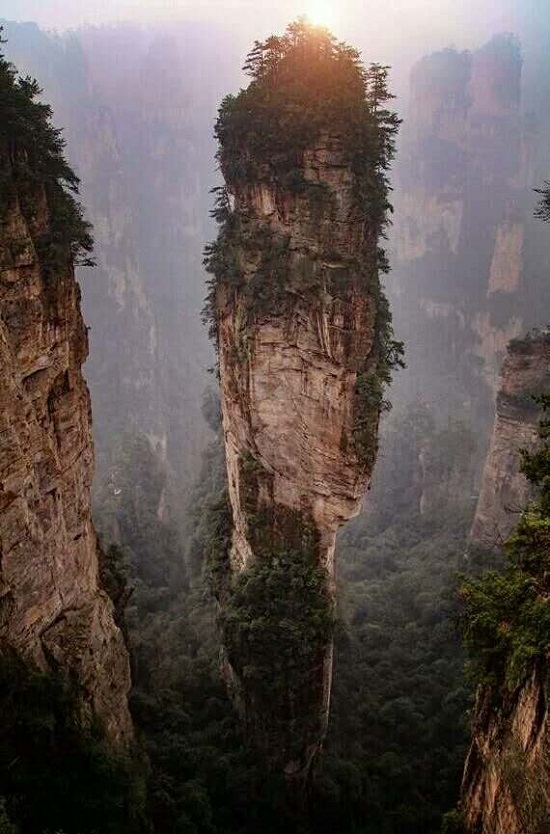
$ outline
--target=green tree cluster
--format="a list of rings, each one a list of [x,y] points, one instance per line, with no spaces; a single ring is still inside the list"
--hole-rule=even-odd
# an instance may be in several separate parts
[[[136,751],[128,751],[128,756],[117,757],[106,747],[100,727],[92,724],[83,716],[77,693],[70,682],[53,673],[41,672],[9,651],[3,651],[0,657],[0,708],[3,715],[0,732],[0,828],[3,834],[41,834],[64,831],[68,834],[143,834],[147,829],[144,813],[145,788]]]
[[[93,247],[90,224],[85,221],[82,208],[75,198],[78,191],[79,179],[66,161],[64,154],[65,143],[60,131],[51,123],[52,109],[38,100],[42,90],[35,79],[18,77],[16,68],[0,53],[0,224],[17,199],[19,208],[27,220],[45,276],[55,275],[55,269],[73,262],[93,265],[90,255]],[[46,199],[49,219],[44,228],[36,228],[37,205],[43,193]]]
[[[378,476],[369,502],[371,509],[348,526],[338,541],[338,597],[333,701],[326,748],[317,763],[304,808],[289,807],[281,778],[267,773],[260,757],[247,746],[220,673],[220,645],[215,604],[208,590],[213,558],[217,577],[226,576],[229,539],[222,440],[217,438],[205,455],[204,469],[193,498],[192,521],[185,546],[187,577],[175,593],[154,604],[155,573],[148,572],[136,583],[134,573],[141,559],[130,559],[130,577],[136,586],[127,613],[134,658],[133,712],[150,764],[148,815],[157,834],[183,831],[192,834],[306,834],[339,831],[343,834],[437,834],[442,813],[456,802],[467,740],[465,713],[469,702],[463,675],[464,660],[455,626],[458,613],[455,588],[470,520],[474,445],[464,419],[439,426],[430,409],[418,402],[389,417]],[[323,575],[312,576],[303,560],[289,566],[290,555],[284,551],[244,574],[236,584],[234,603],[228,610],[230,638],[239,664],[255,677],[264,665],[275,666],[288,678],[286,644],[310,651],[321,645],[328,616]],[[258,681],[259,697],[274,700],[279,682],[273,676]],[[273,590],[260,612],[256,583]],[[290,608],[278,588],[294,576]],[[250,476],[258,475],[256,462],[245,460],[242,466]],[[307,613],[311,606],[321,617],[312,629]],[[438,495],[427,504],[424,496],[435,487]],[[220,419],[215,401],[208,410]],[[260,529],[258,544],[267,546]]]

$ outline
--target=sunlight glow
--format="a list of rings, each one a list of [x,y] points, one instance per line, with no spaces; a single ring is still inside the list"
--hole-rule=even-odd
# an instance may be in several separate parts
[[[329,28],[335,24],[337,16],[337,11],[336,0],[308,0],[306,7],[306,14],[308,19],[312,24]]]

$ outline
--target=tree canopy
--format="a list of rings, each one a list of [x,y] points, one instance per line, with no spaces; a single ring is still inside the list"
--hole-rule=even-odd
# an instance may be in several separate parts
[[[79,180],[64,156],[65,142],[61,130],[52,126],[52,108],[38,100],[42,92],[37,81],[29,77],[20,77],[15,68],[0,51],[0,218],[11,207],[17,195],[22,213],[31,212],[38,188],[45,188],[50,216],[49,232],[38,242],[43,266],[52,265],[67,257],[92,266],[89,254],[93,247],[90,224],[84,220],[82,207],[74,197],[78,192]],[[6,42],[1,39],[2,29],[0,26],[0,45]]]
[[[264,42],[256,41],[242,69],[251,77],[251,83],[236,96],[230,95],[223,100],[215,130],[220,146],[218,157],[229,189],[240,179],[257,178],[263,165],[271,175],[283,176],[300,166],[301,153],[323,134],[333,132],[342,138],[350,156],[355,174],[359,176],[358,197],[368,198],[369,213],[382,229],[389,206],[387,199],[388,182],[385,174],[393,157],[399,120],[395,114],[386,109],[386,104],[392,97],[387,88],[388,67],[378,64],[363,67],[359,51],[347,44],[336,40],[328,30],[310,25],[303,17],[289,25],[283,36],[271,36]]]

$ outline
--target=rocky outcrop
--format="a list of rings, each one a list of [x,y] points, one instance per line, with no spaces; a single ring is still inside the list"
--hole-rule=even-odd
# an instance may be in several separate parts
[[[409,372],[405,377],[414,393],[433,403],[435,408],[454,414],[465,406],[478,424],[489,430],[500,370],[508,342],[524,333],[527,328],[544,325],[550,314],[539,266],[548,257],[548,241],[532,217],[535,201],[527,197],[544,175],[535,171],[532,160],[547,143],[547,138],[533,128],[533,120],[523,117],[521,50],[513,36],[497,36],[482,48],[468,53],[449,49],[422,58],[411,74],[411,97],[398,160],[395,223],[392,235],[395,296],[392,300],[398,330],[408,346]]]
[[[57,670],[77,683],[85,715],[99,718],[112,745],[125,745],[133,735],[127,700],[130,685],[129,662],[122,634],[114,622],[112,602],[99,585],[98,546],[91,518],[90,492],[94,460],[91,432],[90,400],[81,368],[88,351],[87,333],[80,312],[80,295],[70,258],[61,259],[54,267],[41,259],[41,243],[50,232],[50,209],[44,188],[39,184],[21,196],[11,182],[5,191],[12,196],[0,222],[0,513],[0,647],[13,649],[40,666]]]
[[[300,540],[301,530],[312,526],[317,538],[314,560],[333,576],[335,540],[338,527],[358,512],[370,479],[373,457],[364,465],[354,446],[355,407],[358,370],[376,366],[376,299],[361,287],[360,279],[342,265],[365,242],[362,221],[353,219],[353,179],[338,136],[326,136],[323,142],[303,155],[305,181],[326,184],[339,206],[334,221],[314,215],[309,199],[292,196],[272,181],[240,187],[235,197],[235,208],[288,243],[288,261],[284,274],[286,300],[249,320],[246,294],[219,295],[219,349],[223,420],[229,491],[233,517],[231,568],[233,572],[247,571],[263,553],[257,534],[258,517],[268,512],[267,530],[262,535],[289,547]],[[315,719],[301,742],[301,755],[283,762],[287,775],[306,772],[327,728],[332,670],[332,650],[330,644],[306,688],[310,688],[308,709]],[[246,270],[252,278],[258,260],[247,253]],[[373,416],[370,442],[375,450],[378,409]],[[309,272],[307,289],[300,286],[304,272]],[[329,258],[325,253],[329,234],[332,250]],[[315,285],[323,288],[321,294],[313,291]],[[247,723],[258,723],[248,715]]]
[[[254,103],[262,96],[263,75],[242,94],[243,115],[233,116],[240,104],[223,106],[217,132],[221,137],[220,159],[227,186],[216,211],[223,225],[217,243],[210,247],[208,265],[215,278],[210,299],[215,336],[218,343],[222,409],[231,517],[231,540],[226,581],[220,595],[229,677],[250,738],[287,777],[303,780],[326,732],[332,672],[332,617],[335,537],[340,526],[359,511],[376,456],[378,421],[392,346],[386,302],[379,286],[377,246],[381,220],[373,207],[384,188],[366,144],[358,150],[351,142],[346,120],[328,126],[328,115],[305,146],[298,116],[287,125],[288,148],[279,153],[259,150],[256,137],[266,131],[262,119],[283,123],[289,112],[297,113],[292,84],[278,90],[273,113]],[[282,62],[271,82],[278,87],[285,72],[297,73],[304,54],[312,55],[303,75],[318,93],[302,93],[322,113],[324,91],[318,89],[327,71],[324,61],[341,65],[323,36],[298,25],[265,64]],[[351,106],[367,120],[363,91]],[[370,194],[359,172],[369,170]],[[299,640],[293,655],[285,659],[292,640]],[[271,693],[261,688],[270,680]],[[255,586],[255,599],[246,595]]]
[[[501,547],[517,522],[520,514],[529,500],[530,490],[528,482],[520,471],[520,453],[523,448],[532,452],[538,441],[538,428],[540,410],[532,397],[550,391],[550,332],[531,333],[526,339],[512,341],[502,368],[501,383],[497,399],[496,413],[490,445],[483,472],[480,495],[471,532],[471,540],[487,547]]]

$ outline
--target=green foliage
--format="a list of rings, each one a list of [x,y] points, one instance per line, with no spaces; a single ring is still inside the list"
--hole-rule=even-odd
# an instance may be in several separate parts
[[[228,588],[230,573],[230,552],[233,524],[230,502],[227,490],[224,490],[220,498],[212,503],[208,511],[208,522],[203,541],[210,582],[215,597],[221,602],[225,598]]]
[[[466,647],[471,656],[469,669],[476,682],[511,691],[521,683],[534,661],[545,653],[550,642],[550,608],[547,601],[539,597],[540,590],[532,577],[516,565],[510,565],[504,573],[489,571],[480,579],[465,579],[461,591],[461,597],[466,609],[464,632]]]
[[[440,831],[442,813],[456,802],[467,743],[466,711],[470,698],[463,674],[463,657],[455,625],[458,607],[455,596],[456,572],[463,564],[463,553],[472,510],[473,454],[472,433],[457,421],[439,427],[430,409],[422,403],[409,403],[403,411],[393,413],[386,422],[380,458],[364,513],[344,528],[337,544],[337,572],[340,627],[336,637],[333,693],[329,734],[314,785],[312,830],[334,830],[366,834],[434,834]]]
[[[346,44],[337,42],[327,30],[311,27],[303,18],[289,26],[282,37],[272,36],[262,43],[256,42],[245,64],[245,70],[252,79],[250,85],[237,96],[228,96],[222,104],[215,133],[220,143],[220,161],[224,175],[230,187],[239,181],[257,177],[263,165],[280,176],[283,187],[303,185],[299,180],[300,154],[320,137],[322,132],[344,134],[347,147],[352,157],[354,172],[365,181],[358,190],[358,197],[372,206],[377,189],[370,189],[378,177],[383,178],[394,149],[394,138],[398,124],[397,118],[382,107],[390,97],[386,88],[387,67],[374,64],[367,70],[363,69],[358,51]],[[386,207],[382,199],[373,218],[381,225]]]
[[[92,265],[89,255],[93,246],[89,224],[84,220],[82,208],[72,196],[78,192],[79,180],[64,158],[65,143],[60,131],[51,124],[52,109],[37,100],[41,92],[37,82],[30,78],[18,78],[16,69],[0,54],[0,222],[17,198],[20,208],[29,224],[45,275],[51,275],[71,261]],[[49,217],[46,230],[36,225],[37,207],[42,190],[45,194]]]
[[[0,784],[5,800],[0,807],[0,829],[7,834],[41,834],[45,831],[62,831],[68,834],[117,834],[124,830],[130,834],[144,831],[144,786],[139,770],[139,756],[132,762],[109,752],[102,738],[101,730],[82,719],[77,697],[67,682],[54,675],[38,671],[10,652],[0,655],[0,707],[3,717],[0,733]]]
[[[0,797],[0,834],[19,834],[19,828],[11,822],[7,812],[6,805],[6,801],[4,797]]]
[[[140,513],[131,509],[119,529],[132,585],[136,588],[127,608],[133,667],[132,711],[150,762],[147,814],[157,834],[181,830],[205,834],[329,834],[438,834],[443,812],[456,802],[467,741],[465,713],[469,698],[463,679],[463,657],[453,623],[456,616],[455,572],[460,565],[472,507],[472,437],[463,419],[439,426],[427,406],[417,402],[387,418],[380,463],[368,504],[371,509],[347,526],[338,542],[339,600],[333,696],[329,734],[316,767],[305,808],[289,807],[282,780],[265,772],[264,758],[244,744],[239,723],[220,674],[220,641],[215,603],[206,587],[217,559],[225,583],[231,520],[225,495],[225,467],[220,436],[205,453],[202,475],[193,496],[186,550],[187,573],[180,572],[181,555],[177,548],[166,557],[179,566],[170,574],[171,593],[164,591],[164,568],[157,573],[147,561],[163,562],[155,509],[162,482],[150,465],[137,466],[147,449],[137,442],[130,458],[130,484],[111,481],[127,498],[139,495],[144,507],[140,535],[127,542]],[[267,575],[275,557],[274,588],[294,577],[297,589],[311,588],[314,609],[325,623],[322,576],[309,573],[319,545],[311,519],[293,514],[264,515],[258,502],[259,483],[266,487],[268,475],[251,453],[240,461],[241,498],[252,515],[256,549],[264,556]],[[266,660],[258,646],[273,652],[280,637],[300,645],[302,628],[309,634],[305,648],[321,643],[322,627],[310,629],[301,589],[293,595],[296,610],[287,612],[275,592],[268,602],[269,618],[262,620],[247,593],[256,574],[245,573],[239,582],[238,614],[231,627],[235,629],[238,649],[260,667]],[[267,692],[284,737],[292,721]],[[213,397],[209,403],[213,427],[219,427],[218,407]],[[286,565],[293,550],[301,554],[295,565]],[[282,673],[293,678],[283,654]],[[296,721],[300,719],[300,702],[292,704]]]
[[[333,605],[328,590],[328,576],[325,570],[313,564],[302,551],[277,549],[265,555],[236,578],[222,609],[220,619],[224,644],[230,663],[244,684],[245,711],[253,709],[254,735],[262,738],[262,747],[269,758],[289,757],[296,758],[300,755],[305,730],[311,723],[311,697],[322,685],[324,653],[332,637],[334,620]],[[312,733],[320,731],[313,725]]]
[[[495,695],[513,691],[533,668],[536,661],[545,657],[550,647],[550,606],[549,601],[550,583],[550,421],[545,416],[540,423],[541,446],[535,453],[522,452],[522,470],[540,492],[538,500],[532,503],[522,515],[518,525],[506,544],[509,563],[502,572],[491,571],[478,579],[466,578],[460,591],[464,605],[463,626],[465,644],[470,657],[469,668],[475,682],[491,686]],[[545,413],[550,409],[550,398],[546,396],[538,400]]]

